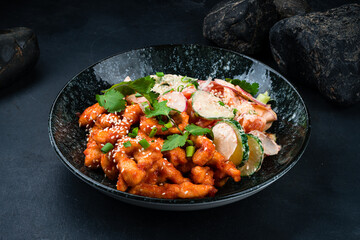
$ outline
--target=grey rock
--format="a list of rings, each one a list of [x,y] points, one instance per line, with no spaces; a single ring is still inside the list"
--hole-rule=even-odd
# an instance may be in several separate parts
[[[280,16],[281,19],[303,14],[310,12],[310,7],[306,0],[274,0],[274,3],[277,11]]]
[[[317,87],[322,94],[328,99],[334,102],[342,104],[351,104],[360,101],[360,4],[349,4],[323,12],[310,13],[302,16],[296,16],[281,20],[272,27],[270,31],[270,43],[273,56],[282,73],[291,78]]]
[[[0,87],[8,85],[12,83],[17,79],[30,71],[35,65],[39,57],[40,52],[37,39],[35,33],[31,29],[23,27],[19,27],[10,29],[0,30]]]
[[[267,46],[269,29],[277,22],[279,18],[273,0],[232,0],[221,2],[214,6],[207,16],[205,17],[203,27],[203,33],[204,37],[212,41],[222,47],[237,51],[242,53],[251,54],[259,53],[264,48],[262,47]]]

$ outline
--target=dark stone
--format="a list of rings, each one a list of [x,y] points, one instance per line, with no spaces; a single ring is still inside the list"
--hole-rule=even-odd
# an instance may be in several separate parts
[[[323,95],[332,101],[342,104],[351,104],[360,101],[360,4],[349,4],[324,12],[319,12],[307,14],[303,16],[295,16],[280,21],[271,28],[270,35],[271,50],[274,58],[280,69],[284,74],[291,78],[317,87]]]
[[[31,29],[23,27],[19,27],[10,29],[0,30],[0,87],[8,85],[21,76],[29,72],[35,65],[40,55],[38,43],[35,33]]]
[[[297,15],[308,13],[310,10],[310,8],[306,0],[274,0],[274,3],[277,11],[280,16],[281,19],[291,17]]]
[[[273,0],[232,0],[230,1],[224,1],[217,4],[204,19],[203,30],[204,37],[212,41],[222,47],[237,51],[242,53],[251,54],[259,53],[265,45],[267,46],[269,30],[279,19]]]

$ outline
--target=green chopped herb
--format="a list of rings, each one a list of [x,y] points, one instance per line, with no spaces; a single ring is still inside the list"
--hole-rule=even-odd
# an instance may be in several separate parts
[[[153,110],[146,108],[145,109],[145,114],[146,114],[148,118],[160,115],[163,115],[168,116],[168,115],[172,109],[173,108],[169,108],[167,105],[166,106],[167,100],[159,102],[156,99],[153,103]]]
[[[170,120],[169,122],[164,125],[166,128],[171,128],[173,125]]]
[[[183,134],[185,135],[174,134],[167,137],[167,140],[165,140],[163,146],[161,150],[162,152],[164,151],[168,151],[173,149],[177,147],[181,147],[184,146],[189,135],[189,133],[187,132]]]
[[[162,72],[156,72],[156,76],[161,77],[165,76],[164,75],[164,73]]]
[[[211,129],[205,128],[200,127],[194,124],[190,124],[185,127],[185,131],[186,129],[190,134],[198,136],[199,135],[203,135],[208,133],[210,134],[212,133]]]
[[[184,88],[184,86],[183,85],[179,85],[177,88],[177,92],[182,92]]]
[[[193,146],[187,146],[186,149],[186,156],[188,157],[192,157],[195,151],[195,147]]]
[[[194,144],[192,140],[187,140],[185,141],[189,144],[187,145],[193,146]]]
[[[234,79],[226,78],[226,81],[231,83],[231,84],[239,86],[241,88],[249,93],[254,96],[258,91],[259,87],[259,84],[257,83],[250,83],[245,80]]]
[[[217,102],[222,106],[225,106],[225,103],[221,101]]]
[[[155,126],[153,129],[152,127],[151,133],[150,131],[149,137],[152,137],[150,138],[154,137],[157,131],[157,129]]]
[[[115,90],[111,90],[101,95],[96,95],[96,98],[99,103],[99,105],[103,107],[109,112],[113,113],[115,112],[119,112],[125,109],[126,105],[126,101],[124,99],[124,95],[121,93]]]
[[[126,148],[131,146],[131,142],[129,141],[125,142],[124,141],[123,146]]]
[[[114,148],[113,144],[109,143],[107,143],[101,148],[101,152],[105,154],[112,150]]]
[[[136,128],[133,128],[132,133],[127,134],[132,138],[135,138],[138,134],[138,129],[139,131],[138,127],[134,127]]]
[[[170,89],[164,92],[163,95],[165,95],[165,94],[170,92],[175,90],[173,89],[173,87],[172,89]]]
[[[161,128],[161,129],[163,132],[168,130],[168,128],[164,127]]]
[[[142,94],[138,93],[137,94],[136,92],[135,97],[142,97]]]
[[[150,143],[145,139],[143,139],[139,141],[139,144],[145,149],[147,149],[150,145]]]

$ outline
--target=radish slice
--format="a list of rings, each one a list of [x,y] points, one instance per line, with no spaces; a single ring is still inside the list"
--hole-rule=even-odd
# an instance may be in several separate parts
[[[221,123],[216,124],[212,129],[214,136],[214,143],[216,147],[216,150],[222,154],[228,161],[230,158],[233,154],[238,144],[237,136],[233,128],[226,123],[225,122],[221,122]]]
[[[169,107],[181,112],[182,112],[186,111],[187,107],[187,98],[180,92],[169,92],[159,98],[159,101],[163,101],[167,100],[168,101],[166,105]]]
[[[214,82],[214,83],[219,85],[225,87],[229,88],[240,95],[244,98],[253,102],[262,107],[266,109],[267,109],[271,108],[267,105],[266,105],[259,101],[255,98],[249,93],[244,90],[238,86],[236,86],[224,80],[219,79],[215,79]]]
[[[256,130],[254,130],[249,133],[251,134],[258,137],[262,143],[264,150],[264,154],[269,156],[278,154],[281,148],[282,147],[275,143],[276,142],[264,133]]]
[[[135,94],[131,94],[131,95],[126,96],[126,100],[130,103],[140,104],[139,105],[140,107],[145,114],[145,107],[146,105],[150,105],[149,101],[144,97],[136,97]],[[147,104],[143,104],[146,102],[147,102]]]

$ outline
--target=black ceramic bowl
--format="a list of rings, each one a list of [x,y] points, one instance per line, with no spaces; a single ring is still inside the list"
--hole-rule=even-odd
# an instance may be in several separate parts
[[[87,68],[67,83],[54,101],[49,118],[49,134],[52,145],[63,163],[78,177],[95,188],[122,201],[145,207],[172,210],[190,210],[210,208],[234,202],[247,197],[263,189],[281,177],[296,164],[304,151],[310,135],[310,122],[309,115],[303,100],[295,88],[282,76],[267,66],[255,60],[240,54],[222,49],[207,46],[189,45],[167,45],[144,48],[123,53],[103,60]],[[84,157],[83,152],[86,147],[85,129],[79,128],[77,114],[96,102],[94,95],[129,76],[134,79],[153,74],[158,71],[195,77],[201,79],[226,77],[243,79],[260,84],[260,92],[268,91],[273,100],[272,105],[274,110],[278,115],[279,120],[273,124],[269,132],[276,133],[278,141],[282,148],[278,155],[265,158],[262,168],[255,174],[249,178],[244,178],[238,183],[230,181],[218,191],[215,197],[210,197],[202,199],[178,199],[172,200],[151,198],[134,195],[116,190],[115,183],[108,180],[102,171],[89,170],[84,165]]]

